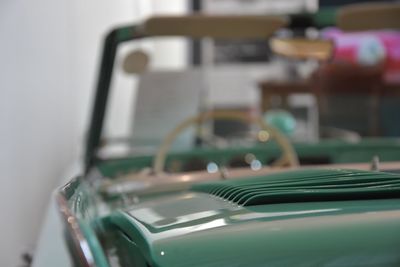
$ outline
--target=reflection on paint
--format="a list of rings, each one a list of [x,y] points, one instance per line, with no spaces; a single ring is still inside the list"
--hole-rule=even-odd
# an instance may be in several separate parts
[[[253,213],[245,214],[235,215],[231,217],[232,219],[241,220],[248,220],[260,218],[268,218],[285,216],[300,215],[313,214],[331,212],[338,211],[342,209],[333,208],[335,209],[327,209],[309,210],[299,211],[279,212],[271,212]]]

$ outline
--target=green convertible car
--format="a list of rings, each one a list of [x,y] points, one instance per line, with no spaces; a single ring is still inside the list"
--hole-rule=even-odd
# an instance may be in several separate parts
[[[190,117],[165,130],[169,133],[151,149],[148,141],[127,138],[107,139],[107,115],[111,94],[110,90],[120,44],[161,36],[182,36],[192,38],[234,39],[253,38],[264,39],[272,37],[277,30],[286,26],[288,22],[286,17],[241,16],[198,16],[151,18],[139,25],[117,28],[108,34],[105,41],[94,109],[88,137],[85,161],[86,173],[72,180],[58,191],[56,197],[65,226],[65,239],[75,266],[87,267],[136,266],[140,267],[219,266],[400,266],[400,139],[364,139],[354,142],[336,139],[322,139],[315,143],[292,142],[280,131],[269,125],[261,118],[242,111],[203,110],[198,115],[177,113],[176,117]],[[235,121],[251,125],[246,136],[217,137],[204,130],[215,120]],[[275,50],[294,56],[303,57],[316,55],[320,58],[324,48],[291,40],[281,40]],[[141,53],[135,53],[125,65],[126,69],[141,72],[148,59]],[[389,14],[397,19],[387,21],[399,26],[399,4],[375,9],[376,15]],[[372,12],[367,8],[351,8],[352,16],[359,19],[364,28],[366,23],[362,12]],[[175,149],[187,140],[193,145],[187,151]],[[191,125],[196,131],[190,135],[179,135]],[[340,16],[350,16],[345,11]]]

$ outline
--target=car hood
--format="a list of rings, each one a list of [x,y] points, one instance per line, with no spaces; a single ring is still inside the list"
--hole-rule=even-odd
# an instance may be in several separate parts
[[[152,266],[332,266],[398,266],[400,262],[400,255],[397,250],[400,245],[400,199],[381,197],[373,200],[367,199],[343,199],[339,201],[322,199],[318,201],[279,203],[259,203],[255,205],[239,205],[232,200],[228,201],[226,195],[220,196],[194,188],[193,190],[164,196],[149,197],[140,204],[117,211],[111,215],[111,222],[134,243]],[[398,176],[388,176],[394,179]],[[297,172],[300,176],[305,174]]]

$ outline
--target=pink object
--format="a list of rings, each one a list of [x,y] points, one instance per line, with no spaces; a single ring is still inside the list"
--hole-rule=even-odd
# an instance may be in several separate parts
[[[395,83],[400,83],[400,32],[391,30],[380,31],[358,32],[351,33],[343,32],[335,28],[329,28],[324,30],[322,36],[325,38],[333,40],[335,44],[335,50],[333,58],[334,61],[343,61],[366,65],[383,64],[385,72],[384,77],[386,82]]]

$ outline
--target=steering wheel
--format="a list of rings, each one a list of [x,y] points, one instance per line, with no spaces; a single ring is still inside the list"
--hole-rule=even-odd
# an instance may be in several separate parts
[[[277,143],[282,151],[282,156],[271,164],[271,165],[276,167],[291,166],[289,167],[298,166],[298,157],[293,147],[288,139],[276,129],[268,125],[259,117],[254,117],[241,112],[219,111],[214,111],[212,112],[205,112],[187,119],[181,123],[165,137],[158,150],[154,158],[153,167],[154,174],[157,175],[163,173],[167,154],[173,142],[181,132],[193,124],[197,124],[208,119],[221,119],[241,121],[247,123],[253,123],[258,125],[262,131],[266,131],[269,135],[270,139],[275,139]]]

